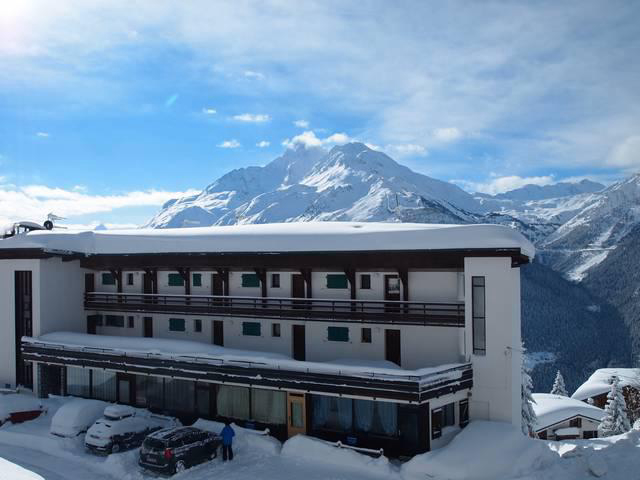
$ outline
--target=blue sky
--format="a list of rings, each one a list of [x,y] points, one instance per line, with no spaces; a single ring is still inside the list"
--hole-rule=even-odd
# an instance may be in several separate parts
[[[297,137],[330,145],[352,139],[367,142],[417,171],[474,190],[497,192],[529,182],[540,184],[587,177],[607,183],[640,169],[640,2],[390,2],[382,1],[228,2],[30,1],[0,3],[0,220],[38,219],[50,211],[69,217],[69,224],[107,223],[111,226],[143,223],[169,198],[199,190],[232,168],[266,163],[284,151],[283,141]]]

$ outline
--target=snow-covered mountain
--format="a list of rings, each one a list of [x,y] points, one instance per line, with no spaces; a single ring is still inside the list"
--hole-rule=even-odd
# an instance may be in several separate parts
[[[265,166],[236,169],[223,176],[195,196],[169,201],[147,226],[155,228],[321,220],[388,221],[406,221],[438,223],[460,223],[473,222],[487,210],[468,193],[453,184],[428,177],[399,164],[382,152],[375,151],[359,142],[334,147],[328,152],[320,148],[306,148],[302,146],[286,150],[284,154]]]

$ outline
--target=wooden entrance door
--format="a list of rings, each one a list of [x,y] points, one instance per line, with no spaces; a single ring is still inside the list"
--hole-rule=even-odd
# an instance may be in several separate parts
[[[219,346],[224,346],[224,326],[223,321],[219,320],[214,320],[212,327],[212,344]]]
[[[400,330],[392,329],[385,329],[385,356],[386,360],[394,363],[401,367],[401,343]]]
[[[152,338],[153,336],[153,321],[152,317],[144,317],[144,337],[148,338]]]
[[[288,421],[287,423],[288,427],[287,432],[289,437],[299,434],[306,434],[306,406],[304,394],[300,394],[288,393],[287,398],[287,415]]]
[[[306,360],[306,344],[305,325],[292,325],[292,343],[293,357],[295,360],[304,361]]]
[[[86,273],[85,276],[85,293],[90,293],[95,291],[95,275],[92,273]]]
[[[291,298],[306,298],[305,287],[305,283],[303,275],[299,274],[292,274],[291,279]],[[302,301],[293,301],[293,308],[304,308],[306,302]]]

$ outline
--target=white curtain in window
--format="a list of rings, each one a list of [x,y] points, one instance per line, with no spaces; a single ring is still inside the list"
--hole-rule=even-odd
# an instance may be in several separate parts
[[[92,398],[98,399],[111,402],[116,402],[116,373],[103,370],[93,369],[92,373],[93,379],[93,393]]]
[[[330,407],[329,398],[315,395],[312,398],[312,424],[314,428],[320,428],[325,427],[329,416],[329,409]]]
[[[77,367],[67,367],[66,377],[67,389],[67,394],[69,395],[89,398],[91,396],[90,389],[90,369],[88,369]]]
[[[217,407],[218,415],[225,417],[241,419],[249,419],[249,388],[222,385],[218,387],[217,397]]]
[[[258,422],[273,424],[286,424],[286,393],[277,391],[258,389],[253,389],[251,397],[252,409],[252,419]]]
[[[397,405],[389,402],[375,402],[377,415],[381,429],[381,433],[391,436],[395,436],[397,433]]]
[[[355,400],[354,403],[355,415],[355,419],[356,429],[360,431],[366,432],[370,431],[373,423],[374,403],[373,401],[365,400]]]

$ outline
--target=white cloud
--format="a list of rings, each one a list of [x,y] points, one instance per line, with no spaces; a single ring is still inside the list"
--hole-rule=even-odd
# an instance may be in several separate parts
[[[202,113],[206,114],[207,115],[213,115],[217,113],[217,110],[213,108],[203,108]]]
[[[220,148],[232,149],[241,147],[241,145],[237,140],[233,139],[229,140],[226,140],[217,145]]]
[[[297,120],[293,122],[295,126],[299,128],[308,129],[310,124],[309,123],[307,120]]]
[[[626,138],[620,143],[615,146],[608,157],[606,163],[611,166],[618,167],[625,169],[636,169],[640,168],[640,135],[633,135]]]
[[[461,186],[467,191],[485,193],[493,195],[513,190],[524,186],[530,184],[542,186],[555,183],[553,175],[542,176],[522,177],[515,175],[511,176],[497,176],[486,182],[471,182],[463,180],[453,180],[453,182]]]
[[[255,145],[260,148],[265,148],[271,145],[269,141],[262,140]]]
[[[46,132],[37,132],[36,135],[37,137],[46,138],[50,136],[50,134]]]
[[[265,78],[265,75],[262,73],[250,70],[247,70],[243,73],[245,77],[249,78],[260,79],[260,80]]]
[[[298,145],[303,145],[307,147],[318,147],[330,145],[341,145],[347,143],[352,140],[346,133],[335,133],[323,139],[316,136],[315,132],[308,130],[290,139],[286,139],[281,143],[288,148],[292,148]]]
[[[462,136],[462,132],[458,128],[454,127],[446,127],[444,128],[438,128],[433,130],[433,135],[436,140],[440,141],[445,143],[454,141],[458,139]]]
[[[111,212],[117,209],[132,207],[159,206],[171,199],[197,194],[200,191],[191,189],[183,192],[174,192],[159,190],[136,191],[107,195],[94,195],[74,189],[66,189],[41,185],[30,185],[22,187],[10,187],[5,185],[0,187],[0,218],[5,224],[21,220],[43,221],[48,213],[52,212],[63,217],[71,219],[75,216],[100,213]]]
[[[408,143],[402,144],[390,144],[386,146],[386,151],[392,155],[401,156],[426,156],[428,153],[427,148],[423,146],[418,144]]]
[[[237,121],[249,123],[262,123],[267,122],[271,119],[270,115],[266,114],[257,114],[245,113],[243,114],[234,115],[232,118]]]

